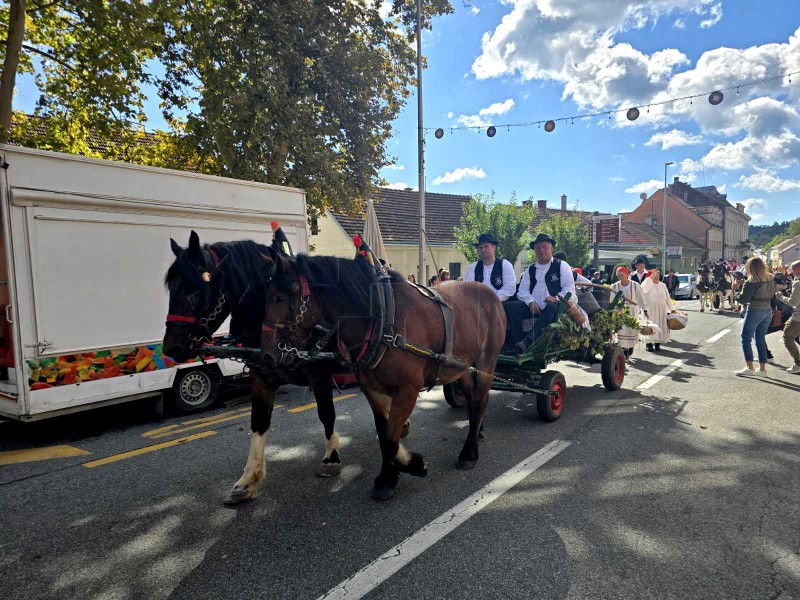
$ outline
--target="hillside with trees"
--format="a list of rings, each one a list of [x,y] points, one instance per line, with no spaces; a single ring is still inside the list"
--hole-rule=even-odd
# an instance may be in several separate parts
[[[775,222],[771,225],[749,225],[749,238],[752,244],[757,248],[763,247],[774,238],[785,233],[789,225],[789,221]]]

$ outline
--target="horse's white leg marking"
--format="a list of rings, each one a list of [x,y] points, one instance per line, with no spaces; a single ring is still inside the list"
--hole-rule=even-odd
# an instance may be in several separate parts
[[[338,434],[334,431],[331,436],[330,439],[326,440],[326,449],[324,459],[330,459],[332,452],[335,451],[338,453],[339,447],[339,438]]]
[[[405,448],[402,444],[399,444],[397,452],[395,458],[396,461],[401,464],[407,466],[411,460],[411,456],[409,452]]]
[[[255,487],[264,478],[265,468],[265,448],[266,432],[262,434],[255,432],[251,432],[250,437],[250,448],[247,462],[243,473],[239,480],[235,483],[235,488]]]

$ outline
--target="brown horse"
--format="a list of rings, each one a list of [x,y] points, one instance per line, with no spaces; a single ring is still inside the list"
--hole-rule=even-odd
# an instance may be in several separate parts
[[[340,352],[353,364],[359,384],[372,407],[382,455],[382,469],[374,482],[373,499],[386,500],[393,496],[400,471],[421,477],[427,475],[427,465],[420,454],[408,452],[400,443],[401,432],[413,409],[420,391],[438,384],[459,381],[463,387],[469,410],[469,432],[456,466],[461,469],[473,469],[478,458],[478,439],[496,364],[505,337],[506,317],[498,297],[487,287],[478,283],[448,283],[435,289],[452,308],[452,361],[445,364],[397,347],[397,339],[380,330],[383,290],[372,267],[363,259],[354,260],[300,255],[292,260],[272,251],[264,260],[268,273],[274,275],[268,293],[261,343],[264,360],[278,366],[296,349],[302,350],[316,325],[322,322],[337,324]],[[390,272],[395,311],[394,332],[416,346],[441,354],[445,352],[445,319],[438,303],[422,294],[398,273]],[[372,355],[374,348],[377,364],[362,364],[363,355]]]

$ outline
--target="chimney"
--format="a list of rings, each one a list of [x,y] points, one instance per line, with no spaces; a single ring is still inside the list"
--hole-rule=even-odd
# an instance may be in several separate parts
[[[539,213],[545,213],[547,209],[547,201],[545,200],[538,200],[537,202],[537,206]]]
[[[673,179],[673,184],[679,182],[679,176],[674,176]]]
[[[567,195],[562,193],[561,198],[561,210],[566,212],[567,208]]]

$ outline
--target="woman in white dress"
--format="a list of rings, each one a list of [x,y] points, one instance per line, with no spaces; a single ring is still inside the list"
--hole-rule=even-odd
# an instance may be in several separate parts
[[[625,267],[619,267],[617,270],[618,281],[611,285],[611,289],[615,293],[622,291],[628,307],[632,315],[638,319],[640,314],[648,315],[646,301],[640,285],[636,282],[630,279],[630,271]],[[619,344],[623,349],[626,357],[630,357],[639,338],[639,332],[624,325],[617,337]]]
[[[667,324],[667,315],[675,312],[667,287],[660,279],[660,273],[659,269],[654,269],[641,285],[646,304],[649,310],[650,320],[660,328],[661,332],[654,335],[645,337],[647,351],[659,351],[661,343],[668,343],[670,339],[670,331]]]

